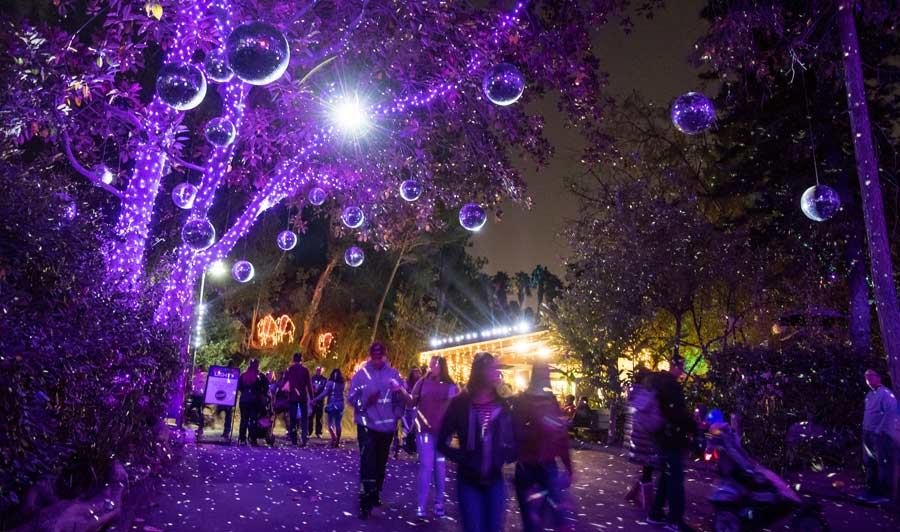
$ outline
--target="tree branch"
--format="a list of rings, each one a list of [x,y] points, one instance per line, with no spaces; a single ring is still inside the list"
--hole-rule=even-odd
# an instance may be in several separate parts
[[[185,161],[179,157],[175,155],[170,155],[170,158],[176,163],[189,169],[197,171],[201,173],[205,173],[206,169],[204,167]]]
[[[122,192],[111,185],[106,183],[95,173],[86,168],[78,162],[73,153],[71,147],[71,139],[67,131],[63,130],[63,146],[67,157],[74,169],[88,179],[95,185],[105,190],[120,199],[122,198]]]

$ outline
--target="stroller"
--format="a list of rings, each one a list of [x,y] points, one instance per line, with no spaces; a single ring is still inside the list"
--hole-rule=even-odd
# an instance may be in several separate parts
[[[263,438],[269,446],[273,447],[275,443],[274,428],[275,418],[274,401],[271,393],[266,393],[261,400],[260,411],[259,417],[256,422],[255,433],[256,438]]]
[[[713,527],[716,532],[737,532],[767,528],[783,518],[791,518],[791,529],[806,532],[824,532],[828,530],[828,526],[822,515],[821,506],[816,502],[805,502],[779,476],[755,462],[742,447],[738,436],[727,423],[719,422],[713,424],[710,428],[707,440],[707,455],[716,455],[721,482],[717,489],[709,499],[714,508]]]

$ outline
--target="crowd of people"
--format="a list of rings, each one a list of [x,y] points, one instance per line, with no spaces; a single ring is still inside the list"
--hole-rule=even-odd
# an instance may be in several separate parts
[[[320,366],[312,376],[296,352],[292,364],[276,379],[259,371],[259,360],[252,360],[238,380],[240,421],[239,444],[257,445],[261,436],[272,444],[274,420],[281,416],[291,443],[304,448],[312,434],[319,438],[326,427],[333,447],[341,446],[341,424],[346,404],[352,408],[358,443],[360,484],[359,517],[366,520],[380,505],[392,445],[395,459],[401,449],[418,457],[416,514],[420,519],[429,516],[429,500],[434,517],[444,516],[446,459],[457,464],[457,492],[462,529],[467,532],[502,530],[508,496],[503,467],[514,462],[514,489],[525,532],[550,529],[560,531],[573,530],[573,509],[567,492],[574,474],[570,453],[569,430],[591,415],[587,402],[568,395],[562,408],[550,388],[550,367],[542,363],[534,364],[527,390],[511,398],[501,393],[502,377],[495,357],[485,352],[475,354],[468,381],[463,388],[452,381],[445,358],[434,355],[427,366],[412,369],[405,380],[389,363],[387,347],[378,341],[370,346],[368,359],[347,383],[337,367],[326,378]],[[630,461],[641,469],[624,498],[647,511],[646,521],[679,532],[694,530],[685,522],[684,459],[699,434],[709,428],[706,410],[692,416],[686,405],[680,381],[684,374],[683,358],[674,357],[667,371],[654,372],[640,367],[633,374],[624,428]],[[891,431],[895,429],[897,401],[872,369],[864,375],[871,392],[866,396],[863,429],[864,457],[868,486],[861,498],[868,502],[885,502],[890,494],[892,451]],[[202,433],[205,373],[199,370],[194,374],[188,411],[199,412],[198,433]],[[226,433],[230,431],[230,417],[226,411]]]

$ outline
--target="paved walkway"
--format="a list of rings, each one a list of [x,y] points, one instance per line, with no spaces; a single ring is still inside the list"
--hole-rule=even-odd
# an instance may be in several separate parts
[[[311,440],[311,447],[304,449],[289,448],[281,439],[275,448],[230,447],[207,444],[187,446],[183,463],[162,483],[158,494],[138,511],[132,530],[149,532],[194,530],[223,532],[260,530],[273,531],[401,531],[414,530],[459,531],[453,467],[449,468],[447,518],[422,520],[415,519],[415,460],[401,454],[401,458],[389,462],[382,507],[367,521],[357,519],[358,463],[355,442],[347,442],[342,449],[328,449],[323,441]],[[643,512],[623,502],[622,496],[636,468],[625,460],[620,451],[579,450],[574,453],[577,475],[571,491],[576,501],[579,531],[650,531],[659,529],[643,522]],[[824,500],[827,519],[833,531],[900,531],[900,517],[879,510]],[[692,470],[687,476],[688,521],[701,530],[709,530],[710,506],[705,500],[715,482],[713,472]],[[521,528],[514,498],[510,493],[506,531],[517,531]]]

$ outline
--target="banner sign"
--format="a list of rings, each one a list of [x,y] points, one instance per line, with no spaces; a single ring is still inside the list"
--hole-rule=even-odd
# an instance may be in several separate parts
[[[210,366],[208,373],[205,394],[204,403],[223,406],[235,406],[237,398],[238,381],[240,374],[240,369],[234,368],[215,366]]]

